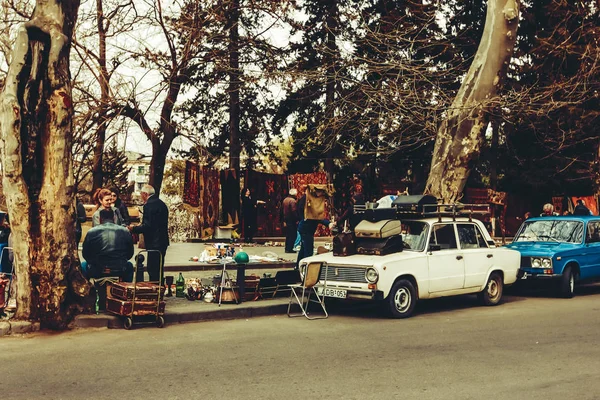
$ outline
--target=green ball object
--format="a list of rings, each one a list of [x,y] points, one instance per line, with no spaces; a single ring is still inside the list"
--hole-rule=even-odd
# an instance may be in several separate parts
[[[244,264],[249,262],[249,257],[247,253],[242,251],[236,254],[234,258],[235,262],[239,264]]]

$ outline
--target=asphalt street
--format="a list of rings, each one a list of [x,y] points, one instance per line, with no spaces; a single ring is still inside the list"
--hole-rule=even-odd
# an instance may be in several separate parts
[[[38,333],[0,339],[0,366],[3,398],[12,399],[300,399],[314,398],[359,399],[600,399],[600,350],[598,336],[600,325],[600,285],[583,287],[574,299],[558,299],[541,292],[506,296],[504,303],[496,307],[480,307],[474,295],[420,302],[415,316],[405,320],[388,320],[370,306],[332,307],[329,319],[312,321],[284,316],[261,317],[252,319],[169,325],[163,329],[148,327],[132,330],[85,329],[60,334]]]

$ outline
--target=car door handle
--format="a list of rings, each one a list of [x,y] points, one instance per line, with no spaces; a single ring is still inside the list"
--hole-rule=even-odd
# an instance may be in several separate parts
[[[463,258],[463,256],[461,255],[457,255],[456,258],[458,260],[462,260]]]
[[[493,254],[487,254],[487,258],[492,258],[493,256]]]

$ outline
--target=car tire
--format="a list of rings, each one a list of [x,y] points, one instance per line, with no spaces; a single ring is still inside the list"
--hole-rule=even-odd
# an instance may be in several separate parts
[[[566,266],[564,270],[560,282],[559,293],[561,297],[566,298],[572,298],[574,294],[575,276],[570,266]]]
[[[409,280],[401,279],[394,284],[390,292],[386,301],[389,315],[393,318],[407,318],[411,316],[417,303],[417,294],[414,285]]]
[[[501,276],[498,272],[494,272],[490,274],[490,275],[483,291],[478,294],[478,298],[483,305],[490,306],[494,306],[500,303],[503,293],[503,281]]]

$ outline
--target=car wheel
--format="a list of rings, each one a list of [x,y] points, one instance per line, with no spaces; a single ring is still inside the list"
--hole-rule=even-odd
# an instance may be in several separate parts
[[[484,305],[489,306],[493,306],[499,304],[502,298],[503,292],[503,281],[501,275],[495,272],[491,274],[483,291],[478,294],[479,299]]]
[[[407,318],[411,316],[416,305],[417,300],[417,296],[415,288],[409,280],[401,279],[393,285],[387,299],[387,306],[390,316],[394,318]]]
[[[566,298],[572,298],[574,294],[575,277],[571,268],[572,267],[568,266],[563,270],[563,274],[561,279],[560,284],[559,292],[561,297]]]
[[[131,317],[126,317],[123,322],[123,325],[126,330],[128,330],[132,329],[133,325],[133,321]]]

